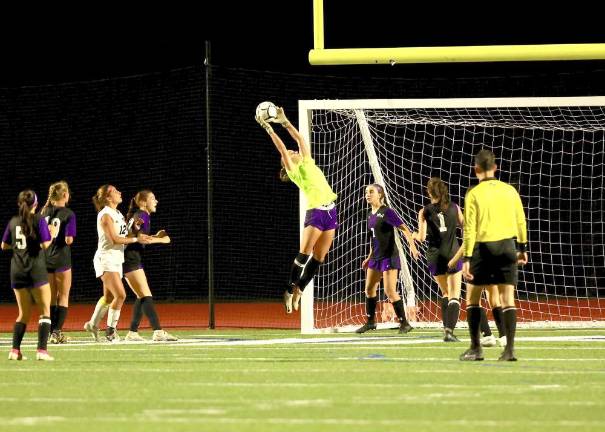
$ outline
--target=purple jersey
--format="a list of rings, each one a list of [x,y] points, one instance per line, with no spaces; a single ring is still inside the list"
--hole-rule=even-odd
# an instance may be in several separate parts
[[[371,233],[372,254],[371,258],[375,260],[379,260],[387,258],[398,258],[398,253],[395,242],[395,229],[402,225],[403,222],[399,215],[392,209],[386,206],[381,206],[376,213],[368,212],[368,228]]]

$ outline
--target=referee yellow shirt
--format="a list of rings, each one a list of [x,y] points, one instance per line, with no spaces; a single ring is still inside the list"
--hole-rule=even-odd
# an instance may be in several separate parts
[[[464,257],[471,257],[476,242],[489,242],[515,238],[523,251],[527,240],[526,220],[520,196],[514,187],[506,183],[493,178],[482,179],[479,184],[468,191],[465,199],[464,244]]]

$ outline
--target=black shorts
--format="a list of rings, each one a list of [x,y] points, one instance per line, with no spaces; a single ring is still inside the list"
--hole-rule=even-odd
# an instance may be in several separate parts
[[[10,274],[11,282],[11,287],[14,289],[31,288],[39,287],[49,283],[46,268],[45,257],[41,252],[37,258],[28,258],[26,262],[11,260],[11,270]]]
[[[71,258],[71,249],[68,245],[59,249],[54,250],[51,256],[47,249],[46,253],[46,267],[48,273],[59,273],[71,269],[72,265]]]
[[[143,268],[142,255],[138,251],[134,250],[126,250],[124,254],[124,258],[123,271],[124,274]]]
[[[470,261],[470,270],[474,277],[472,283],[474,285],[481,285],[504,284],[516,286],[518,279],[517,252],[514,239],[506,239],[498,241],[477,243],[474,248],[472,257]]]
[[[428,264],[429,271],[432,276],[436,276],[450,274],[454,274],[462,270],[462,263],[460,260],[457,264],[456,268],[452,269],[448,268],[448,264],[451,259],[455,255],[456,251],[446,255],[442,254],[440,250],[435,248],[429,248],[426,255]]]

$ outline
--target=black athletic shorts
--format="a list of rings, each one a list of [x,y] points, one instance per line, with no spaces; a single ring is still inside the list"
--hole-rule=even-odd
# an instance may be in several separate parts
[[[45,255],[41,251],[36,258],[28,257],[25,262],[13,259],[11,261],[11,269],[10,273],[11,285],[12,289],[35,288],[48,284],[48,275],[46,269]]]
[[[124,254],[124,258],[123,271],[124,274],[143,268],[142,257],[138,251],[134,250],[126,250]]]
[[[72,265],[71,258],[71,248],[68,246],[66,246],[61,248],[54,250],[52,256],[47,249],[46,252],[46,265],[48,273],[59,273],[71,269]]]
[[[514,238],[497,241],[477,243],[474,248],[472,257],[470,261],[470,270],[474,277],[472,281],[472,285],[480,285],[503,284],[512,285],[516,286],[518,279],[517,252]]]

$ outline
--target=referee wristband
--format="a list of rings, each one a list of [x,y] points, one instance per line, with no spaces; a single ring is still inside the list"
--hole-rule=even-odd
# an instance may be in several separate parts
[[[527,243],[517,243],[517,250],[522,253],[523,253],[527,252]]]
[[[463,262],[470,262],[470,261],[472,257],[470,256],[464,256],[463,258]]]

